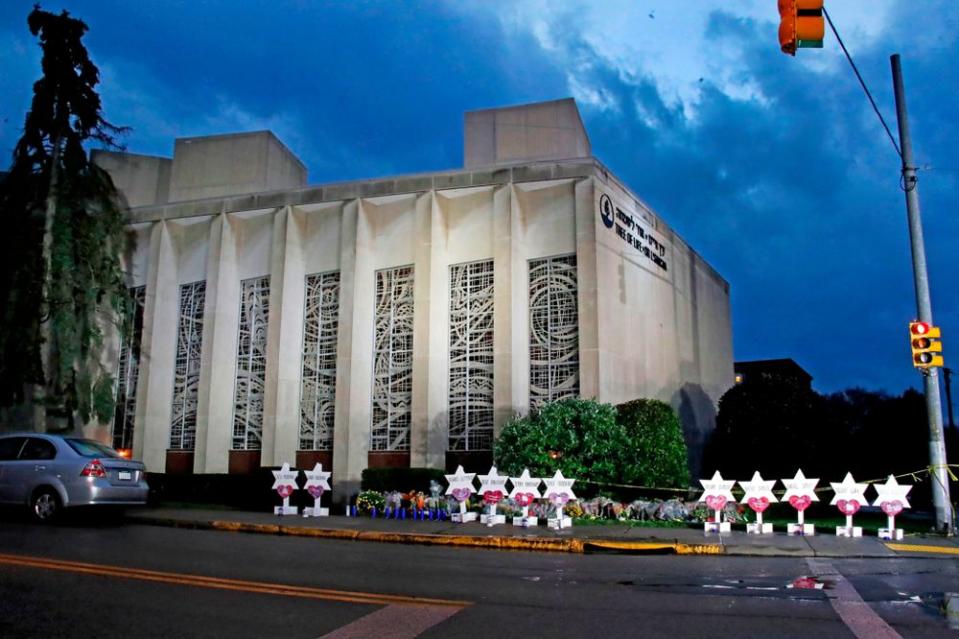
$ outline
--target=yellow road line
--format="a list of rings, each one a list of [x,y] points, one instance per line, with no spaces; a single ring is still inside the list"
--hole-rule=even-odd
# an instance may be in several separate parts
[[[452,600],[337,590],[233,579],[211,577],[181,573],[166,572],[27,556],[0,554],[0,564],[132,579],[188,586],[325,600],[374,605],[438,606],[459,607],[470,606],[470,602]]]
[[[919,552],[928,553],[951,554],[959,555],[959,547],[954,547],[930,545],[920,545],[893,543],[885,543],[885,546],[891,550],[903,552]]]

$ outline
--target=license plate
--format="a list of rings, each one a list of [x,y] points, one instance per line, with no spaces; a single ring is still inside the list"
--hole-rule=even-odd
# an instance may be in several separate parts
[[[132,480],[132,473],[128,471],[120,471],[118,474],[119,479],[122,480]]]

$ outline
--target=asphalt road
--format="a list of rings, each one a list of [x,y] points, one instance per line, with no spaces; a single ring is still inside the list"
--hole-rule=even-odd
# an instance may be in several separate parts
[[[959,559],[834,559],[579,555],[407,546],[175,529],[118,523],[102,525],[82,521],[54,527],[34,526],[0,512],[0,637],[231,637],[317,638],[322,637],[601,637],[854,637],[959,637],[959,630],[950,630],[941,609],[943,592],[959,591]],[[818,575],[824,589],[787,588],[799,577]]]

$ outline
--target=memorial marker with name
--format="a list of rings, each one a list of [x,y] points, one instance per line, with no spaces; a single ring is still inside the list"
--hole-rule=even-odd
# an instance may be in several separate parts
[[[483,498],[484,502],[489,508],[489,514],[483,514],[480,518],[480,522],[486,524],[491,527],[497,524],[505,524],[506,519],[504,515],[497,515],[497,504],[504,498],[506,490],[506,483],[509,479],[508,475],[499,475],[495,465],[490,470],[487,475],[478,475],[481,482],[479,493]]]
[[[771,534],[773,530],[773,524],[763,522],[763,514],[770,504],[778,501],[772,490],[777,480],[764,480],[757,470],[750,481],[739,481],[740,485],[745,492],[741,501],[756,513],[756,523],[747,523],[747,534]]]
[[[464,523],[472,521],[476,521],[478,517],[476,513],[467,512],[466,504],[470,497],[475,491],[473,483],[476,473],[466,473],[460,464],[454,473],[449,475],[444,475],[449,485],[448,486],[445,494],[453,497],[459,504],[459,513],[451,513],[451,521],[455,523]]]
[[[550,503],[554,505],[556,509],[554,516],[547,519],[547,524],[550,528],[559,529],[572,526],[572,518],[564,516],[563,509],[565,504],[577,498],[571,489],[576,479],[568,479],[563,476],[561,471],[558,469],[552,478],[544,478],[544,482],[546,486],[546,496]]]
[[[897,540],[903,539],[904,530],[895,527],[895,517],[905,508],[911,508],[906,496],[911,491],[912,485],[899,484],[894,476],[890,475],[884,484],[874,484],[878,495],[872,506],[879,506],[883,513],[887,515],[888,528],[879,528],[878,535],[880,539]]]
[[[299,472],[295,469],[290,469],[289,463],[285,462],[279,470],[272,471],[275,478],[272,489],[276,491],[283,500],[282,505],[274,507],[274,515],[297,515],[297,507],[289,505],[289,498],[297,488],[296,481]]]
[[[707,520],[704,524],[704,533],[712,532],[721,533],[730,531],[730,522],[723,520],[723,510],[727,503],[735,503],[735,498],[731,492],[736,480],[724,480],[717,469],[710,480],[699,480],[705,490],[698,501],[704,502],[710,510],[714,511],[714,516],[712,521]]]
[[[511,477],[510,481],[513,487],[509,496],[521,509],[521,516],[512,518],[512,525],[522,527],[537,526],[539,522],[538,518],[529,516],[529,507],[534,501],[542,496],[539,487],[543,478],[532,478],[527,467],[519,477]]]
[[[835,505],[846,518],[845,526],[836,526],[836,535],[844,537],[862,537],[862,528],[853,525],[853,517],[860,509],[862,505],[868,504],[864,494],[869,484],[864,483],[857,483],[849,471],[841,483],[830,482],[834,495],[829,505]]]
[[[306,481],[304,488],[314,500],[314,505],[311,507],[305,507],[303,511],[303,517],[312,517],[329,516],[329,509],[321,507],[321,500],[324,493],[331,488],[328,482],[332,472],[323,472],[322,464],[316,463],[312,471],[304,471]]]
[[[804,512],[812,503],[819,500],[814,491],[819,480],[806,478],[800,468],[794,478],[781,480],[787,490],[781,500],[789,503],[797,512],[797,522],[787,524],[787,533],[791,535],[805,535],[810,536],[815,534],[815,524],[804,524]]]

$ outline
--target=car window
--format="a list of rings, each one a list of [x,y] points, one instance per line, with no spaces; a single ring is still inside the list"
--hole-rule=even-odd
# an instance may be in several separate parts
[[[48,440],[30,437],[27,441],[22,450],[19,459],[24,460],[45,460],[54,459],[56,455],[56,447]]]
[[[7,461],[17,459],[19,453],[26,439],[25,437],[8,437],[0,439],[0,461]]]
[[[91,440],[71,438],[64,439],[70,447],[80,455],[86,457],[106,457],[117,458],[121,456],[112,448],[102,443]]]

